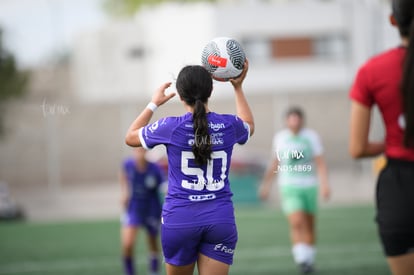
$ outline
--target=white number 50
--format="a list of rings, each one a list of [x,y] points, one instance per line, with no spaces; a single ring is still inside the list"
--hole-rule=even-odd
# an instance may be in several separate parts
[[[181,158],[181,169],[183,174],[189,176],[196,176],[197,180],[190,182],[186,180],[182,180],[181,186],[187,189],[200,191],[205,188],[210,191],[218,191],[224,187],[224,181],[226,177],[227,163],[227,153],[224,151],[216,151],[211,154],[211,159],[208,163],[205,171],[198,167],[189,167],[189,159],[195,159],[193,152],[189,151],[183,151]],[[220,177],[219,179],[214,179],[213,175],[214,167],[215,160],[221,160]]]

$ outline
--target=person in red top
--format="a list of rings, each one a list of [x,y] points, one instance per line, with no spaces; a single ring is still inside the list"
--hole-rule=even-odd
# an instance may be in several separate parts
[[[351,110],[350,143],[349,148],[351,156],[355,158],[372,157],[384,153],[387,158],[387,165],[381,172],[378,179],[376,199],[377,214],[376,219],[381,240],[391,270],[394,275],[414,275],[414,269],[414,19],[414,0],[392,0],[393,10],[390,20],[393,26],[398,27],[402,40],[401,46],[387,51],[372,58],[360,68],[350,92],[350,97],[352,101]],[[371,115],[371,110],[374,104],[378,106],[383,118],[386,133],[384,142],[373,142],[368,139]]]

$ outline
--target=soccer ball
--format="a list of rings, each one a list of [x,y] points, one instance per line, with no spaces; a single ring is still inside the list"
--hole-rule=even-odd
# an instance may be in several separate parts
[[[228,81],[229,79],[236,78],[242,73],[244,65],[246,58],[244,51],[241,45],[234,39],[226,37],[218,37],[210,41],[204,48],[202,52],[201,60],[202,64],[212,75],[214,79],[221,81]]]

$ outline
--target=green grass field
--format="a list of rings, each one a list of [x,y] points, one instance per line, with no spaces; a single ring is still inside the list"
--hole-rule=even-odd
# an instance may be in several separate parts
[[[119,224],[116,219],[106,221],[94,221],[47,223],[0,223],[0,275],[11,274],[44,275],[52,274],[61,275],[87,275],[122,274],[119,251]],[[318,238],[317,275],[340,275],[344,274],[361,275],[378,275],[389,274],[379,243],[373,219],[374,211],[371,206],[360,206],[356,207],[321,208],[318,218]],[[239,234],[239,240],[235,255],[234,263],[230,270],[230,274],[298,274],[290,253],[290,247],[286,222],[280,211],[261,207],[236,206],[236,211]],[[137,244],[139,270],[142,274],[146,274],[145,240],[141,234]]]

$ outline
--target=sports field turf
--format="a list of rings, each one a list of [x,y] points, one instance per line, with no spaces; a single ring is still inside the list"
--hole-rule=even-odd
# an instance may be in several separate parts
[[[59,275],[87,275],[122,274],[120,260],[118,235],[119,225],[116,219],[106,221],[94,221],[47,223],[0,223],[0,275],[11,274],[44,275],[54,274]],[[340,275],[344,274],[361,275],[378,275],[389,274],[378,240],[373,220],[374,212],[372,206],[360,206],[356,207],[321,208],[318,219],[318,231],[319,237],[317,263],[318,275]],[[236,211],[239,234],[239,240],[230,274],[298,274],[291,257],[286,222],[279,210],[256,206],[252,207],[237,206]],[[145,250],[144,240],[141,235],[137,248],[140,274],[146,274],[146,260],[144,256]]]

